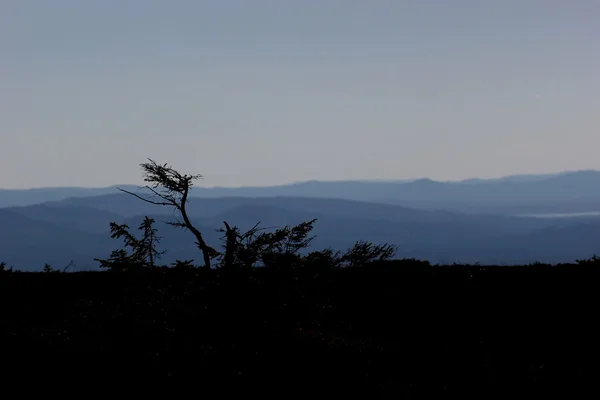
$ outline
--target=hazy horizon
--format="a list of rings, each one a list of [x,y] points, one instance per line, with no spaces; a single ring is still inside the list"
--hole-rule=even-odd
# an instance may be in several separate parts
[[[235,186],[211,185],[202,179],[195,181],[194,186],[211,189],[229,188],[234,189],[256,187],[268,187],[292,185],[314,182],[324,183],[347,182],[387,182],[392,183],[397,182],[401,183],[427,179],[437,182],[450,183],[456,183],[473,180],[492,180],[516,177],[547,176],[570,174],[584,172],[596,172],[600,173],[600,170],[585,169],[587,170],[569,170],[559,171],[537,174],[527,174],[529,173],[505,175],[494,177],[483,178],[477,177],[469,177],[460,179],[448,180],[435,180],[428,177],[421,177],[401,179],[379,179],[375,178],[371,179],[334,179],[326,180],[314,179],[259,185],[245,185]],[[136,186],[145,186],[145,183],[141,182],[134,183],[131,182],[127,183],[115,183],[101,186],[93,185],[61,186],[41,186],[17,188],[0,187],[0,190],[24,190],[47,189],[72,188],[91,189],[101,189],[113,187]]]
[[[194,1],[106,0],[102,2],[7,0],[0,3],[0,88],[0,188],[68,187],[106,187],[125,182],[141,184],[139,164],[149,157],[185,172],[204,174],[197,186],[216,187],[267,186],[309,181],[433,179],[443,181],[600,169],[599,147],[600,105],[600,56],[596,43],[600,33],[600,2],[585,0],[570,2],[554,0],[457,0],[349,2],[329,0],[299,2],[267,0]]]

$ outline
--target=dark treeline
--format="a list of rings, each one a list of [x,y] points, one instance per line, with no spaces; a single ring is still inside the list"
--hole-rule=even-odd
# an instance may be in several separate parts
[[[263,267],[229,275],[222,269],[210,270],[186,267],[143,269],[126,272],[36,273],[1,273],[0,278],[0,303],[1,349],[5,371],[33,376],[101,377],[109,373],[114,376],[155,378],[178,377],[192,379],[204,388],[226,382],[226,387],[250,394],[273,392],[283,395],[306,391],[316,395],[328,393],[363,393],[370,398],[431,395],[513,393],[517,390],[545,390],[560,385],[579,385],[597,380],[600,332],[597,325],[599,263],[557,266],[536,265],[523,267],[433,266],[415,261],[384,261],[353,268],[333,268],[320,262],[300,268]]]

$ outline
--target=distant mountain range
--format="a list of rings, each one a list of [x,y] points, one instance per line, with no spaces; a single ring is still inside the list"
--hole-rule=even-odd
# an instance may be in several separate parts
[[[312,249],[328,247],[347,249],[355,240],[364,239],[379,243],[387,242],[399,245],[398,257],[427,259],[435,263],[474,262],[502,264],[523,263],[536,261],[557,262],[589,257],[600,247],[595,232],[600,232],[600,218],[562,219],[519,218],[489,215],[472,215],[440,211],[424,211],[389,205],[335,199],[277,198],[251,198],[193,199],[189,205],[189,211],[211,245],[218,247],[220,234],[217,230],[225,220],[246,230],[259,221],[263,227],[291,225],[314,218],[318,218],[314,232],[317,236]],[[168,263],[178,259],[200,259],[190,233],[172,228],[162,222],[173,219],[172,210],[144,203],[125,194],[86,197],[39,205],[0,209],[0,259],[23,269],[39,269],[47,262],[55,266],[64,266],[74,259],[80,268],[95,268],[94,257],[107,257],[111,249],[120,248],[123,243],[109,238],[108,222],[127,223],[135,230],[145,215],[155,218],[163,240],[161,246],[169,251],[162,260]]]
[[[570,213],[590,211],[600,211],[600,172],[591,170],[541,175],[517,175],[496,179],[472,179],[456,182],[441,182],[424,179],[409,181],[335,181],[329,182],[311,181],[268,187],[215,188],[193,187],[192,196],[204,198],[245,197],[273,197],[277,196],[346,199],[400,205],[412,208],[431,210],[435,209],[468,213],[490,213],[508,215],[543,213]],[[49,188],[22,190],[0,190],[0,207],[22,206],[62,200],[72,197],[85,197],[118,193],[117,186],[105,188]],[[123,188],[133,190],[135,186],[124,184]]]
[[[316,218],[314,249],[327,247],[346,249],[359,239],[396,244],[399,248],[397,256],[424,259],[437,263],[519,264],[533,262],[569,262],[600,253],[600,217],[591,215],[578,218],[531,218],[511,216],[520,213],[576,212],[600,210],[600,172],[584,171],[557,175],[510,177],[502,179],[450,183],[421,180],[406,182],[349,181],[345,182],[309,182],[265,188],[194,188],[188,211],[212,246],[219,247],[220,228],[224,220],[246,229],[260,221],[264,227],[290,225]],[[63,267],[73,260],[79,268],[94,269],[98,265],[92,259],[107,257],[111,250],[123,246],[120,241],[110,239],[109,222],[127,223],[135,230],[145,215],[155,218],[163,240],[160,247],[169,250],[162,259],[166,264],[178,259],[201,259],[190,233],[172,228],[161,221],[173,219],[172,209],[151,205],[111,187],[98,189],[66,188],[0,191],[0,256],[0,260],[23,270],[40,270],[46,262],[56,267]]]
[[[66,199],[72,197],[87,197],[105,194],[118,193],[117,187],[134,190],[138,186],[128,185],[116,185],[111,187],[97,188],[69,187],[52,187],[42,188],[20,189],[0,189],[0,208],[16,206],[25,206],[43,203],[50,201],[57,201]]]

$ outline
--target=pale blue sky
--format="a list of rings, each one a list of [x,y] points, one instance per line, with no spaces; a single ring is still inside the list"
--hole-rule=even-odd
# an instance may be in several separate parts
[[[203,186],[236,186],[278,184],[311,179],[392,179],[428,177],[442,180],[580,169],[600,169],[600,1],[596,0],[345,0],[187,0],[1,0],[0,9],[0,188],[18,188],[40,186],[99,186],[140,182],[139,164],[149,157],[172,164],[183,172],[204,174]]]

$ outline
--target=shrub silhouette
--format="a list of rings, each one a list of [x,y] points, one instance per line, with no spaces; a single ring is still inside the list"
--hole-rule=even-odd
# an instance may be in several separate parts
[[[382,245],[375,245],[371,242],[361,240],[354,243],[356,244],[340,257],[340,264],[348,266],[357,267],[364,266],[376,261],[384,261],[391,260],[397,251],[397,247],[386,243]]]
[[[13,268],[11,265],[11,267],[7,269],[6,266],[7,266],[6,262],[2,261],[4,262],[0,262],[0,273],[7,272],[13,272]]]
[[[580,260],[576,260],[576,262],[578,265],[585,266],[589,266],[591,265],[596,266],[600,265],[600,257],[595,254],[591,257],[592,258]]]
[[[317,218],[294,226],[286,226],[271,232],[266,232],[267,228],[260,228],[258,223],[246,232],[242,234],[237,226],[230,227],[228,223],[224,221],[225,229],[219,230],[225,234],[222,239],[224,251],[220,258],[220,266],[227,269],[236,267],[249,268],[259,265],[264,266],[284,265],[289,266],[298,265],[302,259],[299,252],[309,247],[315,236],[309,237]]]
[[[50,265],[46,263],[43,268],[42,271],[44,273],[61,272],[57,270],[56,270],[50,266]]]
[[[95,258],[94,260],[99,262],[101,268],[106,268],[112,271],[124,271],[134,269],[140,269],[143,265],[133,255],[129,255],[125,249],[118,249],[112,251],[108,259],[99,259]]]
[[[171,265],[172,268],[181,269],[189,269],[194,268],[193,262],[194,260],[193,259],[189,260],[180,260],[178,259],[173,263]]]
[[[396,246],[387,244],[376,245],[368,241],[361,240],[356,242],[352,247],[343,252],[339,250],[335,251],[330,248],[318,251],[314,251],[310,253],[303,259],[306,264],[326,266],[334,268],[362,267],[377,262],[393,260],[392,259],[396,251]]]

